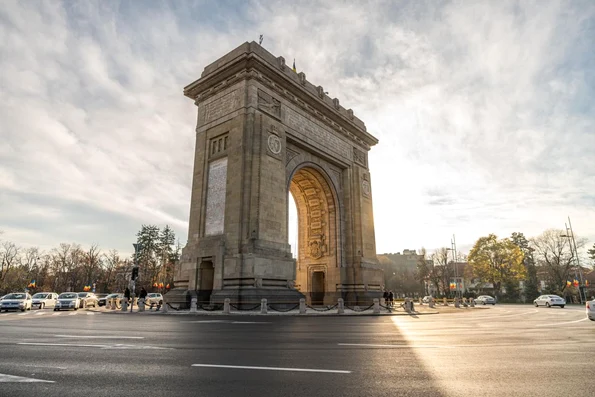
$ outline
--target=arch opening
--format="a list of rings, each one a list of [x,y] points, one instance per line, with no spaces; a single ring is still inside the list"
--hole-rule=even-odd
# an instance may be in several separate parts
[[[321,171],[311,166],[304,166],[294,173],[289,184],[289,206],[292,206],[291,201],[295,203],[295,220],[291,217],[292,207],[288,211],[288,242],[292,247],[292,254],[296,262],[295,287],[305,295],[309,304],[331,304],[335,299],[337,285],[340,281],[339,253],[340,241],[339,219],[336,193]]]

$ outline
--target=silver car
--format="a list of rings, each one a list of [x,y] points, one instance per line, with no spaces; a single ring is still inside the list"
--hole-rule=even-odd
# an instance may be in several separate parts
[[[76,292],[64,292],[59,295],[54,311],[74,309],[75,311],[78,310],[81,300]]]
[[[37,307],[40,309],[47,307],[51,308],[55,307],[57,301],[58,295],[57,293],[49,292],[42,292],[32,295],[32,307]]]
[[[549,307],[554,306],[559,306],[563,309],[566,303],[565,299],[561,298],[560,296],[554,295],[542,295],[538,297],[538,298],[534,300],[534,304],[536,307],[543,306]]]
[[[4,310],[6,311],[11,310],[20,310],[24,312],[26,310],[31,310],[32,299],[30,294],[25,292],[26,293],[12,293],[5,296],[3,298],[0,302],[0,312]]]
[[[481,295],[475,299],[475,303],[484,305],[489,304],[495,305],[496,304],[496,300],[492,296],[486,295]]]

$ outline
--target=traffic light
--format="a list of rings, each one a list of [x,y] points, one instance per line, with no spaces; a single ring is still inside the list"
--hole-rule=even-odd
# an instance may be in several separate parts
[[[136,280],[138,278],[139,272],[139,268],[140,267],[136,266],[132,268],[132,274],[131,278],[132,280]]]

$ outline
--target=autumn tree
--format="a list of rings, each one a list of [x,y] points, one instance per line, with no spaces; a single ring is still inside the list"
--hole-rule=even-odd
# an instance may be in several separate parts
[[[500,295],[501,288],[503,283],[517,282],[523,279],[526,273],[523,263],[523,254],[520,248],[507,238],[499,240],[496,235],[490,234],[489,236],[480,238],[469,253],[468,260],[474,275],[483,281],[491,283],[493,285],[496,295]]]

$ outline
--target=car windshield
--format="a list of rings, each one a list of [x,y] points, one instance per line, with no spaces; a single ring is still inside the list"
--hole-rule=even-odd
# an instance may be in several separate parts
[[[551,295],[548,297],[556,299],[555,298],[561,299],[560,298],[560,297],[555,295]]]
[[[82,298],[83,297],[85,297],[89,294],[85,292],[81,292],[83,293],[78,293],[78,296]]]
[[[31,298],[38,299],[43,299],[47,298],[47,295],[49,294],[42,293],[38,293],[32,296],[34,297]]]
[[[62,293],[64,294],[60,294],[59,299],[75,299],[77,298],[77,294],[73,293]]]
[[[106,297],[107,298],[114,298],[119,296],[119,294],[111,294]]]
[[[9,294],[4,297],[3,299],[25,299],[26,295],[23,293],[12,293],[14,294]]]

